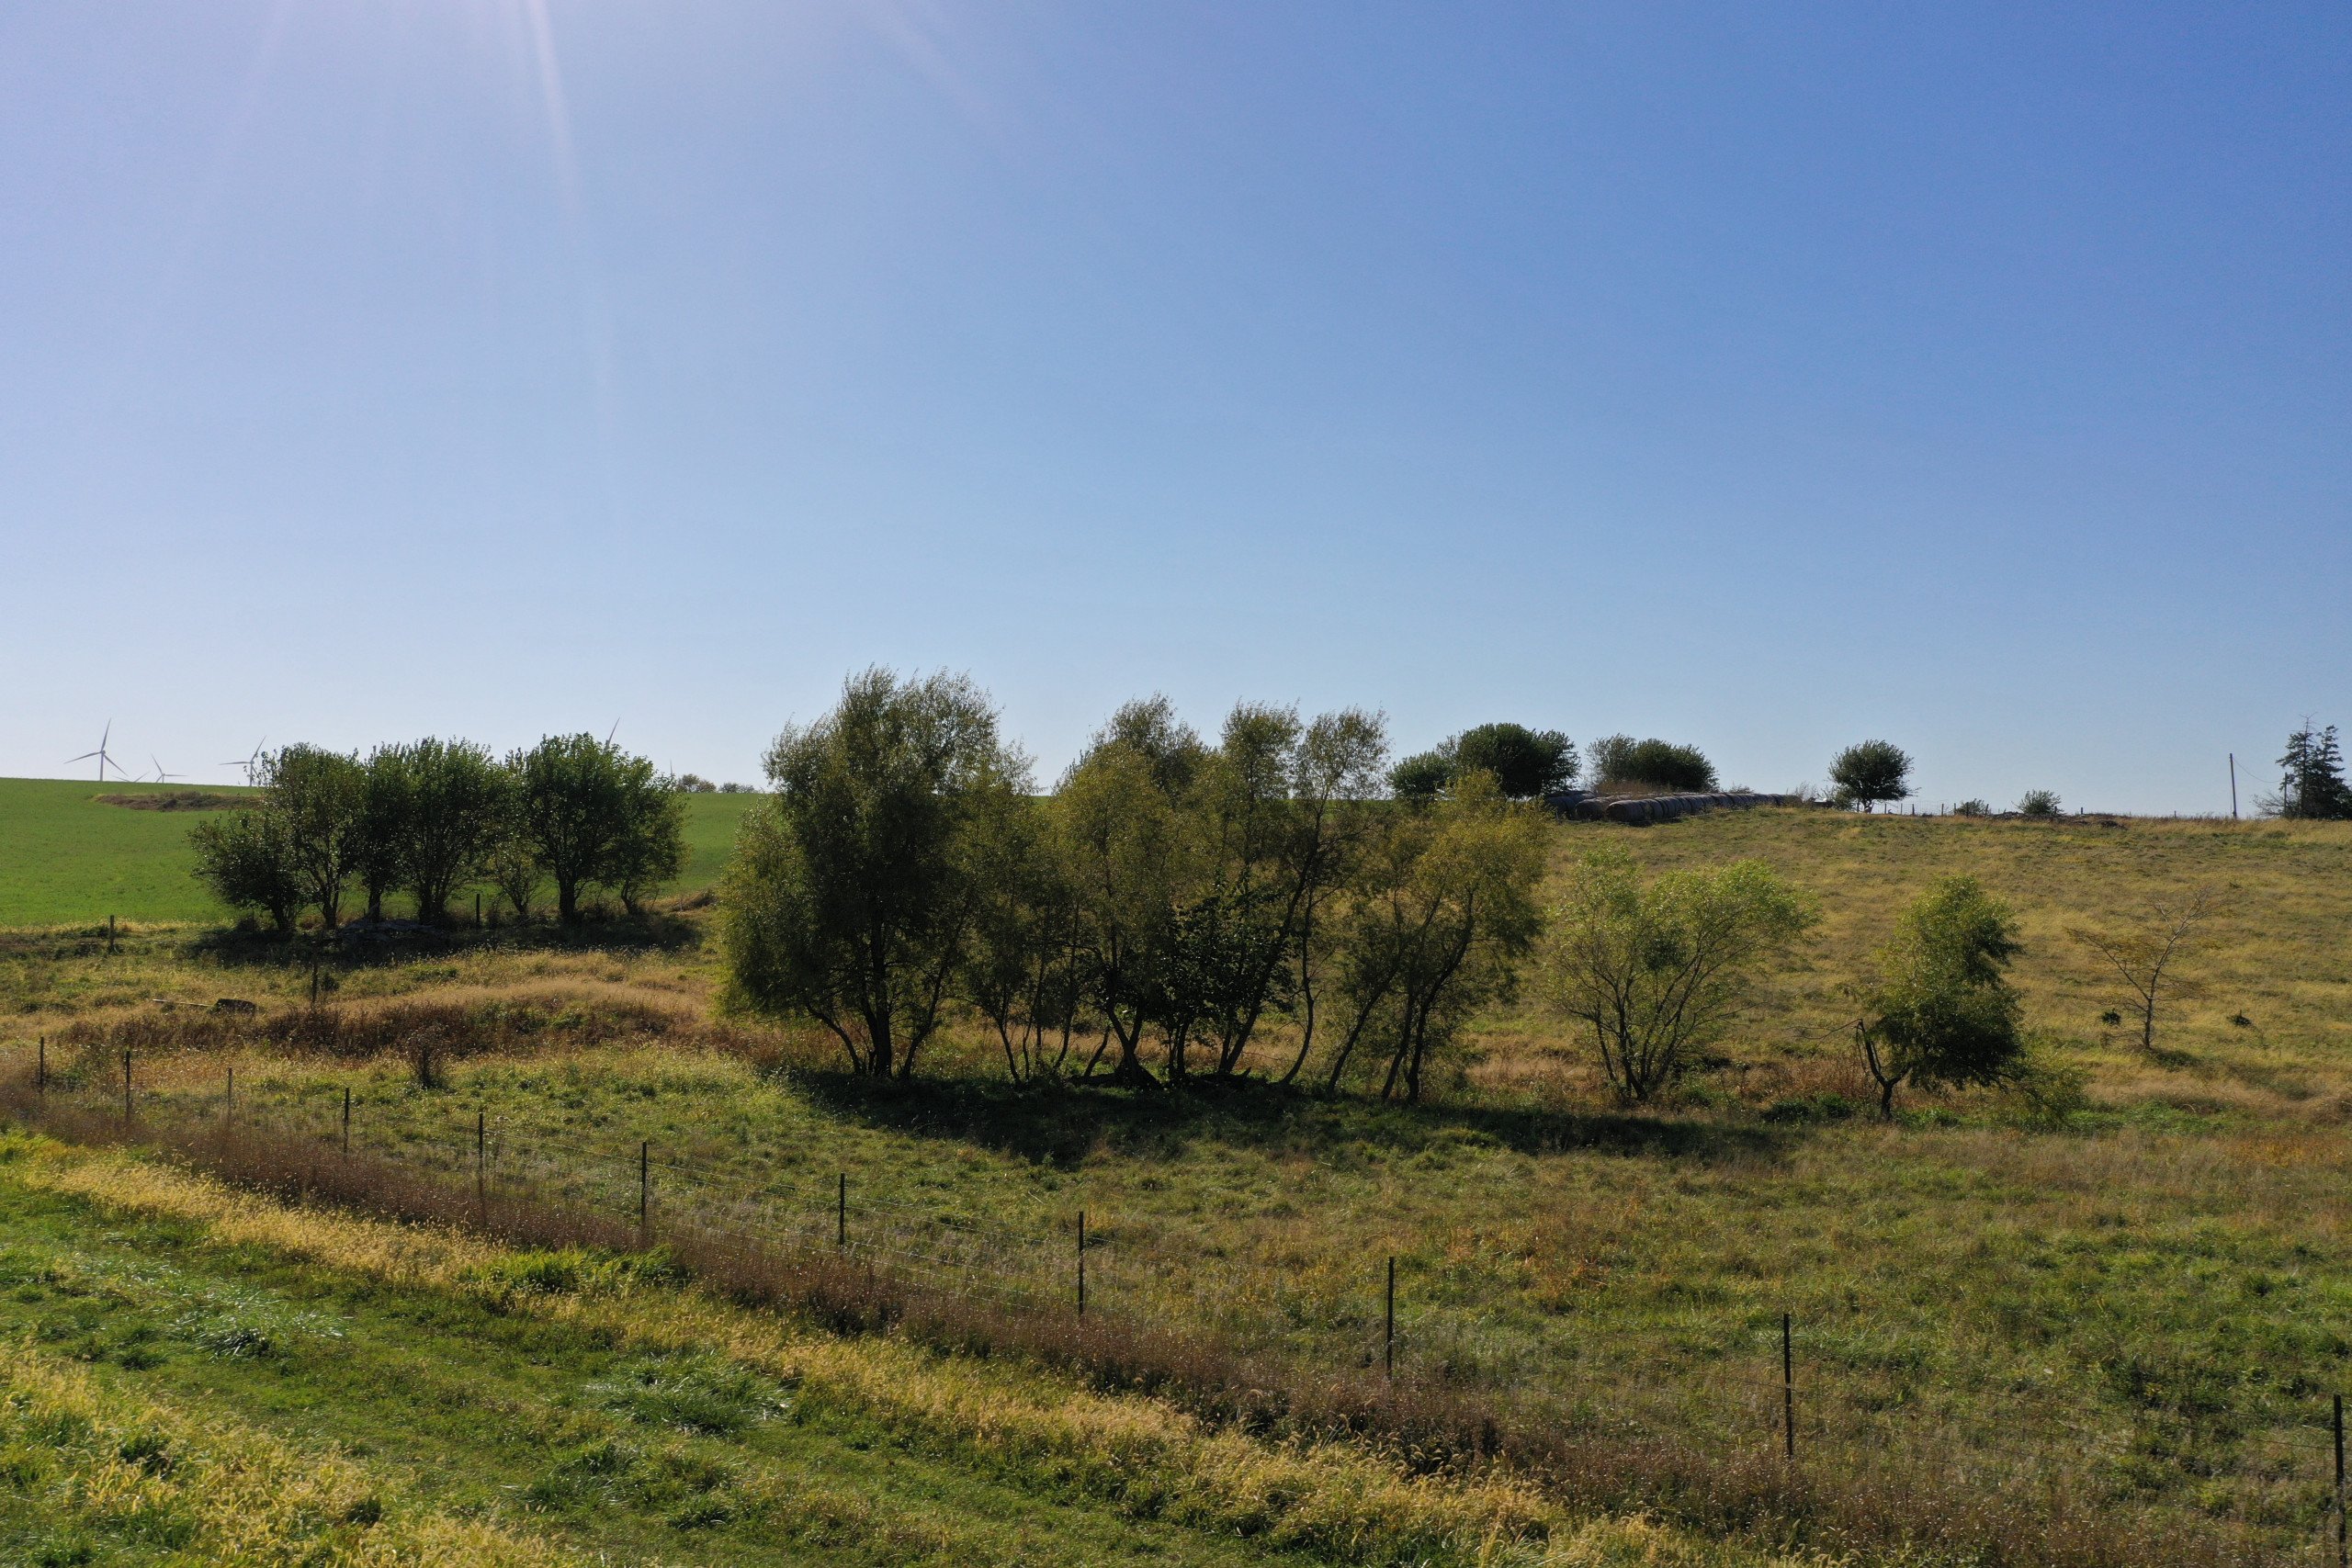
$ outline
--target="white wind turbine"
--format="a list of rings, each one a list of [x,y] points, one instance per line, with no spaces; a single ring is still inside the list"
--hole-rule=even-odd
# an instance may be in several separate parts
[[[98,782],[105,782],[106,769],[110,765],[115,767],[118,773],[127,778],[129,772],[112,758],[107,747],[110,738],[111,723],[110,718],[106,722],[100,746],[93,750],[68,760],[69,763],[96,758],[98,764]]]

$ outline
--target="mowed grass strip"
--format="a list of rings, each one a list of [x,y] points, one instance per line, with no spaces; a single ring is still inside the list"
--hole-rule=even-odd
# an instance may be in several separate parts
[[[880,1338],[845,1340],[732,1307],[645,1274],[631,1260],[514,1252],[464,1235],[285,1207],[136,1159],[18,1139],[0,1164],[0,1220],[12,1290],[0,1313],[187,1402],[226,1402],[255,1424],[343,1446],[459,1512],[525,1513],[536,1530],[577,1547],[676,1562],[1216,1562],[1263,1560],[1665,1568],[1768,1568],[1797,1560],[1692,1538],[1643,1520],[1575,1520],[1510,1480],[1411,1476],[1346,1445],[1278,1448],[1204,1428],[1162,1404]]]
[[[408,1568],[562,1568],[580,1560],[536,1538],[418,1506],[343,1455],[300,1450],[262,1429],[220,1413],[192,1414],[149,1396],[137,1379],[15,1343],[0,1344],[0,1560],[27,1564],[178,1563],[404,1565]],[[74,1292],[80,1276],[59,1256],[34,1280],[20,1282],[7,1300],[6,1317],[17,1325],[36,1315],[26,1309],[56,1292]],[[14,1244],[0,1251],[0,1269],[19,1269],[27,1254]]]
[[[101,801],[100,795],[164,795],[182,791],[182,785],[0,778],[0,927],[42,927],[102,922],[109,916],[135,923],[221,922],[230,915],[195,878],[188,831],[209,812],[131,808]],[[671,895],[695,895],[715,886],[732,849],[736,829],[756,794],[696,794],[684,796],[687,863]],[[242,796],[258,792],[207,785],[206,795]],[[388,912],[405,914],[413,907],[396,897]]]

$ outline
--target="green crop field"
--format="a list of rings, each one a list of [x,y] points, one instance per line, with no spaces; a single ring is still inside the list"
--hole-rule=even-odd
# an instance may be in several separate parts
[[[1444,1527],[1364,1498],[1413,1470],[1408,1447],[1234,1424],[1170,1397],[1001,1346],[978,1359],[890,1331],[739,1308],[690,1356],[657,1329],[708,1309],[628,1249],[557,1265],[499,1254],[442,1276],[364,1263],[421,1241],[303,1241],[307,1227],[374,1224],[301,1208],[237,1237],[186,1213],[185,1177],[108,1155],[0,1151],[0,1329],[48,1359],[13,1374],[38,1392],[69,1362],[130,1423],[229,1423],[249,1441],[353,1454],[390,1521],[478,1520],[564,1549],[670,1561],[1214,1561],[1754,1562],[2084,1565],[2312,1562],[2329,1529],[2330,1403],[2351,1351],[2352,827],[2334,823],[1951,820],[1758,810],[1643,829],[1566,824],[1551,830],[1555,868],[1604,843],[1654,869],[1761,858],[1821,901],[1817,937],[1771,976],[1705,1071],[1666,1102],[1634,1111],[1611,1102],[1588,1048],[1528,987],[1451,1044],[1424,1106],[1244,1085],[1182,1090],[1007,1083],[993,1037],[959,1020],[910,1086],[851,1080],[822,1035],[722,1017],[707,911],[606,931],[492,931],[401,955],[352,956],[312,1013],[304,965],[274,943],[143,929],[113,952],[73,931],[0,933],[0,1063],[11,1079],[44,1047],[58,1100],[109,1108],[130,1048],[143,1114],[212,1126],[228,1108],[268,1147],[332,1156],[348,1091],[355,1152],[457,1183],[633,1217],[644,1145],[652,1230],[724,1222],[768,1237],[845,1235],[853,1257],[954,1288],[1061,1303],[1083,1210],[1096,1320],[1215,1338],[1283,1381],[1380,1375],[1385,1259],[1396,1258],[1401,1382],[1589,1446],[1526,1475],[1449,1460],[1420,1498]],[[1965,870],[2014,904],[2026,946],[2016,977],[2052,1077],[2033,1091],[1916,1092],[1883,1124],[1847,1037],[1840,988],[1917,888]],[[2104,1016],[2122,998],[2075,933],[2198,892],[2214,906],[2154,1052]],[[1782,1504],[1692,1478],[1780,1463],[1781,1314],[1791,1316],[1801,1501]],[[742,1347],[771,1332],[835,1370],[796,1382]],[[452,1044],[442,1084],[422,1087],[404,1043],[426,1029]],[[785,1473],[821,1478],[821,1519],[785,1504]],[[43,1538],[0,1495],[0,1548]],[[1173,1447],[1120,1448],[1159,1421],[1182,1425]],[[1260,1476],[1305,1454],[1355,1471]],[[57,1542],[114,1543],[98,1523],[69,1521]],[[453,1418],[457,1390],[481,1390],[485,1419]],[[939,1387],[984,1376],[1001,1408]],[[272,1355],[223,1354],[249,1321]],[[1646,1485],[1593,1457],[1618,1444]],[[210,1010],[225,996],[256,1004],[248,1021]],[[1290,1042],[1277,1030],[1254,1065],[1278,1066]]]
[[[0,928],[85,924],[112,916],[121,920],[146,923],[214,921],[225,912],[193,876],[187,832],[205,814],[199,811],[134,809],[103,801],[100,795],[169,795],[186,786],[57,780],[0,779]],[[685,796],[688,864],[673,893],[695,894],[714,885],[732,847],[737,826],[755,795],[697,794]],[[206,795],[244,796],[245,789],[205,787]]]

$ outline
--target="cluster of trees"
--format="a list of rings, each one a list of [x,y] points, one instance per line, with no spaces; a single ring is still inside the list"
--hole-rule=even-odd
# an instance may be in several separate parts
[[[562,921],[581,919],[583,894],[596,887],[614,893],[632,913],[683,869],[684,855],[681,792],[647,761],[582,734],[550,738],[500,761],[474,742],[434,739],[378,748],[365,758],[307,745],[291,745],[261,759],[255,781],[264,787],[257,807],[199,824],[192,832],[198,874],[228,907],[265,914],[279,931],[291,931],[310,911],[332,930],[356,890],[369,919],[380,919],[389,894],[412,894],[420,921],[442,923],[458,889],[486,881],[526,919],[539,887],[551,881]]]
[[[2278,794],[2261,803],[2280,817],[2331,819],[2352,818],[2352,786],[2347,784],[2335,726],[2317,729],[2308,717],[2290,737],[2279,762],[2284,773]]]
[[[1576,864],[1555,908],[1538,904],[1548,839],[1542,810],[1527,801],[1575,768],[1566,738],[1498,725],[1463,733],[1434,751],[1429,787],[1397,788],[1381,717],[1352,708],[1304,719],[1295,709],[1244,703],[1205,740],[1156,696],[1115,712],[1049,794],[1039,794],[985,694],[958,676],[907,679],[876,669],[852,678],[831,714],[780,735],[765,760],[773,792],[748,815],[720,899],[731,1005],[828,1029],[857,1073],[906,1077],[953,1009],[966,1007],[991,1028],[1016,1080],[1099,1069],[1131,1083],[1264,1074],[1288,1084],[1313,1063],[1326,1089],[1358,1080],[1385,1098],[1420,1099],[1433,1060],[1476,1010],[1513,991],[1531,966],[1550,1005],[1589,1029],[1603,1072],[1623,1099],[1646,1101],[1670,1088],[1722,1034],[1767,964],[1815,925],[1813,902],[1759,862],[1644,877],[1623,851],[1599,850]],[[1910,913],[1856,995],[1857,1036],[1891,1111],[1897,1085],[1996,1081],[2016,1070],[2024,1048],[2003,971],[2015,947],[2008,914],[1968,882],[1939,885]],[[1276,1020],[1288,1032],[1279,1053],[1250,1054]]]
[[[1587,766],[1575,743],[1565,734],[1506,722],[1483,725],[1456,734],[1431,750],[1402,759],[1387,774],[1392,792],[1400,799],[1427,802],[1444,794],[1457,780],[1476,772],[1488,774],[1505,799],[1537,799],[1571,786]],[[1654,739],[1639,739],[1620,733],[1593,741],[1588,764],[1597,790],[1602,793],[1642,791],[1705,792],[1718,788],[1716,769],[1699,749]]]
[[[1387,741],[1380,716],[1349,709],[1305,719],[1293,708],[1239,704],[1212,743],[1181,721],[1164,697],[1133,702],[1115,713],[1047,796],[1033,791],[1028,761],[1002,739],[987,696],[960,677],[904,680],[878,669],[852,678],[831,715],[780,735],[766,760],[774,793],[749,815],[721,898],[732,1000],[753,1010],[817,1021],[838,1039],[856,1071],[906,1077],[952,1003],[967,1004],[993,1028],[1016,1078],[1109,1065],[1120,1079],[1234,1077],[1271,1018],[1290,1020],[1298,1034],[1279,1078],[1295,1079],[1323,1044],[1326,1080],[1377,1075],[1382,1095],[1418,1099],[1431,1058],[1472,1011],[1509,988],[1541,925],[1534,895],[1545,857],[1541,809],[1510,798],[1490,770],[1456,763],[1441,788],[1401,800],[1387,799]]]

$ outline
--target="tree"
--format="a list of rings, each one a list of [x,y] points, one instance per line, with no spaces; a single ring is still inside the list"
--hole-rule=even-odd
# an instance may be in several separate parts
[[[284,838],[281,819],[265,808],[199,822],[189,834],[196,856],[195,874],[224,905],[238,909],[266,912],[277,932],[291,933],[296,928],[308,896]]]
[[[1848,747],[1832,761],[1830,775],[1841,802],[1858,805],[1868,813],[1877,803],[1899,801],[1911,795],[1907,778],[1913,763],[1908,754],[1892,742],[1873,739]]]
[[[1058,1076],[1066,1069],[1085,993],[1078,903],[1043,802],[1007,791],[983,803],[996,819],[978,826],[972,865],[978,889],[972,924],[957,970],[956,989],[998,1033],[1010,1077],[1017,1083]]]
[[[2326,819],[2352,817],[2352,787],[2346,783],[2342,754],[2335,726],[2316,730],[2308,717],[2290,738],[2279,762],[2284,773],[2278,795],[2267,803],[2280,817]]]
[[[2140,1021],[2143,1050],[2154,1053],[2160,1004],[2164,998],[2188,999],[2203,993],[2202,982],[2173,974],[2173,965],[2195,948],[2199,928],[2212,912],[2212,896],[2200,888],[2184,898],[2153,904],[2145,914],[2129,925],[2100,930],[2077,926],[2071,933],[2097,954],[2129,988]]]
[[[366,773],[356,757],[306,745],[292,745],[263,757],[258,777],[267,792],[266,812],[274,820],[277,839],[308,904],[317,907],[322,926],[331,931],[338,924],[341,897],[353,867],[359,821],[365,803]]]
[[[1714,767],[1697,748],[1653,739],[1637,740],[1622,733],[1593,743],[1590,765],[1602,793],[1628,786],[1678,792],[1711,792],[1718,786]]]
[[[1298,1051],[1280,1082],[1293,1082],[1314,1046],[1318,1019],[1318,987],[1332,953],[1325,914],[1353,882],[1379,829],[1380,813],[1375,803],[1387,750],[1385,719],[1362,709],[1344,709],[1318,716],[1308,725],[1292,756],[1290,792],[1295,812],[1283,852],[1301,890],[1294,942],[1297,976],[1293,993],[1300,1032]]]
[[[1760,967],[1811,929],[1817,918],[1811,901],[1760,862],[1741,860],[1715,870],[1669,871],[1646,883],[1623,851],[1603,849],[1586,855],[1569,879],[1566,898],[1555,909],[1544,962],[1555,1007],[1590,1028],[1607,1079],[1624,1100],[1645,1101],[1678,1079],[1697,1050],[1717,1039]]]
[[[511,815],[520,806],[517,793],[510,788],[508,799],[510,818],[503,823],[487,862],[486,873],[512,908],[517,919],[527,922],[532,916],[533,901],[544,875],[536,852]]]
[[[1905,911],[1894,938],[1876,954],[1873,977],[1857,992],[1861,1008],[1853,1031],[1865,1065],[1880,1089],[1882,1117],[1892,1121],[1896,1091],[1906,1080],[1924,1087],[1995,1084],[2016,1077],[2025,1061],[2020,1001],[2006,979],[2006,969],[2019,949],[2011,911],[1967,876],[1943,878]]]
[[[2049,819],[2056,818],[2060,814],[2061,799],[2055,792],[2039,788],[2027,791],[2019,799],[2017,809],[2021,816],[2036,819]]]
[[[650,761],[632,758],[625,769],[620,823],[608,863],[598,878],[621,898],[625,910],[633,918],[642,914],[645,901],[683,873],[687,856],[684,835],[684,802],[674,782],[655,773]]]
[[[585,885],[616,875],[615,855],[628,827],[632,792],[651,781],[651,764],[628,756],[588,733],[548,738],[526,751],[513,753],[507,763],[515,795],[512,825],[557,890],[559,918],[565,925],[577,924],[581,918],[580,893]]]
[[[1424,802],[1433,799],[1446,788],[1453,773],[1453,760],[1441,748],[1406,757],[1396,764],[1389,775],[1390,787],[1399,799],[1414,802]]]
[[[364,764],[357,812],[351,833],[350,863],[366,899],[366,919],[375,922],[383,919],[383,898],[401,879],[403,854],[413,820],[410,784],[402,749],[380,746],[370,753]]]
[[[516,807],[514,775],[496,763],[486,748],[466,741],[426,739],[394,750],[409,814],[401,840],[400,871],[402,881],[415,897],[418,919],[438,925],[447,919],[447,904],[459,886],[485,872]]]
[[[1578,771],[1577,749],[1566,734],[1553,730],[1536,731],[1513,722],[1496,722],[1479,726],[1451,737],[1433,750],[1404,760],[1391,774],[1392,789],[1403,799],[1429,800],[1443,791],[1458,775],[1476,769],[1491,773],[1504,796],[1513,799],[1537,798],[1572,784]]]
[[[1181,799],[1161,784],[1171,776],[1147,749],[1114,725],[1099,734],[1065,774],[1052,802],[1052,825],[1071,883],[1090,998],[1103,1021],[1106,1044],[1114,1040],[1120,1051],[1114,1076],[1127,1083],[1150,1081],[1139,1054],[1143,1034],[1159,1010],[1159,976],[1180,895],[1196,883],[1198,848]]]
[[[935,1031],[981,897],[979,836],[1006,818],[1005,795],[1026,791],[1026,761],[999,740],[995,711],[969,680],[943,673],[906,681],[878,667],[849,678],[836,709],[814,724],[786,728],[766,756],[775,795],[748,813],[721,896],[730,1001],[769,1015],[810,1017],[836,1035],[856,1072],[877,1077],[910,1077],[919,1053]]]
[[[1545,821],[1532,807],[1506,800],[1490,774],[1474,769],[1460,775],[1446,795],[1424,809],[1393,815],[1367,860],[1341,928],[1340,988],[1348,1010],[1349,1027],[1329,1070],[1329,1087],[1336,1089],[1359,1043],[1379,1037],[1388,1047],[1381,1097],[1419,1100],[1429,1061],[1476,1008],[1509,992],[1542,924],[1533,892],[1544,870]]]

